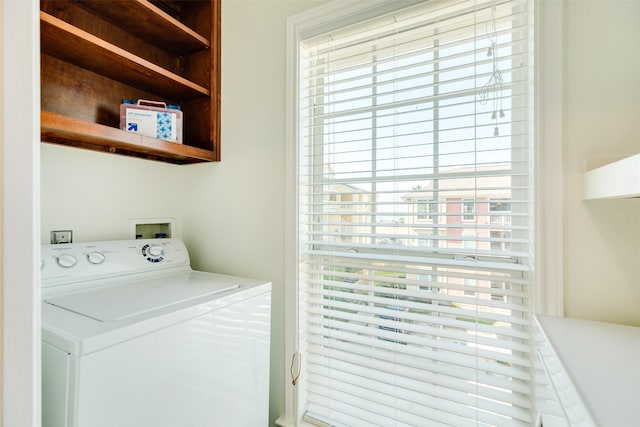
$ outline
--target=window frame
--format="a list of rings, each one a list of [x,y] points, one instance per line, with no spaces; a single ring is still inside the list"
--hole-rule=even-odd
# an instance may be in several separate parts
[[[534,95],[534,111],[536,123],[534,138],[536,161],[533,179],[536,190],[534,201],[535,234],[537,269],[534,279],[534,313],[563,315],[562,279],[563,275],[562,254],[563,190],[557,183],[563,180],[562,139],[563,47],[556,40],[562,39],[564,7],[563,2],[536,2],[534,6],[534,18],[536,23],[534,44],[536,60],[533,79],[537,82]],[[297,46],[300,40],[300,34],[326,31],[353,21],[382,13],[395,5],[383,0],[356,1],[347,3],[340,0],[334,0],[286,19],[286,154],[285,209],[285,273],[284,317],[285,325],[283,370],[285,374],[284,404],[276,424],[282,427],[299,426],[311,426],[300,417],[295,377],[297,366],[299,362],[298,321],[298,234],[297,225],[298,203],[297,196],[298,122],[297,118],[298,110],[297,90],[299,85]],[[548,203],[540,203],[542,193]],[[403,6],[417,1],[400,2]]]

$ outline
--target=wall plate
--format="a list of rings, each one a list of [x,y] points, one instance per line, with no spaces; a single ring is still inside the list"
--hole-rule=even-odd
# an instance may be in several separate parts
[[[55,231],[51,231],[51,244],[73,243],[72,242],[72,230],[59,230]]]
[[[148,218],[139,219],[130,219],[130,239],[168,238],[173,237],[177,237],[176,232],[176,223],[175,218]]]

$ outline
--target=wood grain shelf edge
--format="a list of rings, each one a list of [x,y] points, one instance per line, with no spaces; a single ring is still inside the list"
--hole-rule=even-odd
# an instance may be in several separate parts
[[[93,150],[130,155],[155,160],[167,161],[178,164],[183,164],[216,161],[214,152],[183,144],[179,144],[128,132],[115,128],[72,118],[45,111],[41,111],[41,140],[45,142],[73,146]]]

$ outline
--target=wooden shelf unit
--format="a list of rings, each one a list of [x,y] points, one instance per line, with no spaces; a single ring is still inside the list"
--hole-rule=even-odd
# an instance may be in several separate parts
[[[99,0],[42,0],[40,16],[41,28],[41,59],[42,141],[180,164],[220,160],[220,0],[161,1],[133,0],[110,2]],[[183,145],[119,130],[120,106],[123,99],[149,99],[179,105],[183,112]]]

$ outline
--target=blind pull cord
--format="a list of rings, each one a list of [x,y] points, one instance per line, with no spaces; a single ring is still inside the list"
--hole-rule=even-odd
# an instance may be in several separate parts
[[[292,381],[292,385],[295,386],[300,376],[301,370],[301,354],[298,352],[294,352],[292,356],[290,371]]]

